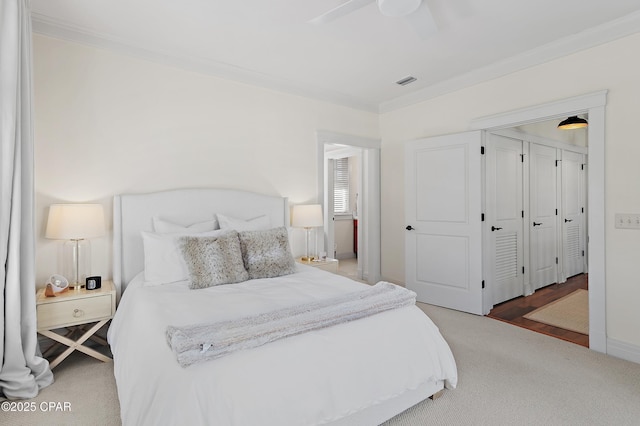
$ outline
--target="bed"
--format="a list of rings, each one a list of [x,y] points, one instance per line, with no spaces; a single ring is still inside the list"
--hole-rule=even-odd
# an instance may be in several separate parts
[[[288,199],[241,191],[220,189],[186,189],[144,194],[127,194],[114,197],[114,279],[120,302],[108,333],[112,353],[123,425],[189,424],[194,425],[377,425],[442,390],[457,386],[457,369],[450,349],[431,320],[415,305],[390,310],[353,321],[311,331],[185,367],[181,366],[167,343],[166,332],[168,326],[187,326],[205,321],[225,320],[274,311],[358,291],[369,286],[322,270],[296,263],[294,272],[280,277],[249,279],[241,282],[190,290],[189,281],[178,281],[149,286],[144,269],[150,270],[147,240],[155,231],[154,222],[160,219],[181,229],[208,222],[213,218],[232,218],[239,223],[266,216],[269,228],[287,227],[289,223]]]

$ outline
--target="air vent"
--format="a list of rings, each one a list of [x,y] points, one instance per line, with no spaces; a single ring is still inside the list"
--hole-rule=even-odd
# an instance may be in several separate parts
[[[404,78],[397,81],[396,80],[396,84],[403,86],[407,85],[416,81],[417,80],[415,77],[411,76],[408,76]]]

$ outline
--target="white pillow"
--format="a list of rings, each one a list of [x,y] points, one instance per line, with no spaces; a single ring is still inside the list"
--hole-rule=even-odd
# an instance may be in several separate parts
[[[269,216],[265,215],[259,216],[255,218],[248,220],[233,218],[221,214],[217,214],[217,218],[221,229],[225,230],[235,230],[239,232],[246,231],[266,230],[271,228]]]
[[[183,232],[191,232],[196,233],[212,231],[220,228],[217,220],[215,217],[209,220],[188,225],[181,225],[160,218],[156,216],[152,219],[155,232],[162,234]]]
[[[204,233],[198,233],[188,232],[168,234],[160,234],[141,231],[143,240],[144,252],[144,267],[145,285],[160,285],[180,281],[187,280],[189,275],[178,244],[178,238],[185,236],[219,236],[227,232],[222,230],[217,230]]]

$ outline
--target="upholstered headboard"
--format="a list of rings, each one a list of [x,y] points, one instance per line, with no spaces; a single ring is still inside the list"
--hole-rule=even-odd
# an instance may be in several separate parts
[[[216,213],[242,219],[250,219],[263,215],[269,216],[272,227],[289,226],[289,211],[287,198],[259,194],[243,191],[227,189],[182,189],[141,194],[123,194],[114,196],[114,212],[113,216],[114,238],[113,280],[119,294],[126,289],[126,285],[139,273],[144,270],[144,257],[141,231],[153,231],[152,217],[156,216],[184,225],[213,218]]]

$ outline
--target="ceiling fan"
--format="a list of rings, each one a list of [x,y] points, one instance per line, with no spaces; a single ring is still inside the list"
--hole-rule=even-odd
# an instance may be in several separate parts
[[[426,39],[438,31],[437,26],[426,2],[422,0],[349,0],[344,3],[309,21],[315,24],[325,24],[346,15],[371,3],[376,2],[379,10],[383,15],[390,17],[403,17],[408,20],[418,34],[422,39]]]

